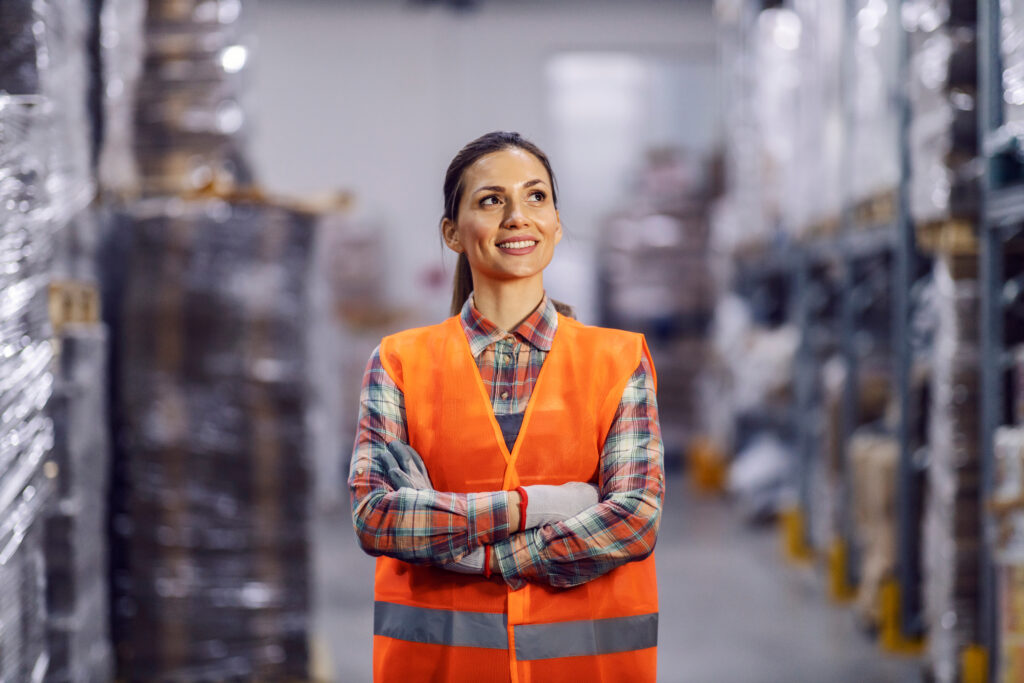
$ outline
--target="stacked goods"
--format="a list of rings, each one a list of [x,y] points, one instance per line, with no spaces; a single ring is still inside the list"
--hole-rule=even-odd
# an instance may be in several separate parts
[[[924,517],[924,596],[928,635],[929,660],[937,681],[954,681],[961,650],[969,643],[976,642],[981,538],[981,468],[978,406],[980,402],[979,333],[979,288],[976,280],[954,280],[947,260],[938,259],[934,268],[935,302],[938,315],[933,351],[929,437],[930,463],[927,479],[927,494]]]
[[[999,610],[999,660],[997,664],[997,681],[1020,681],[1024,674],[1024,427],[1002,427],[997,430],[994,441],[995,445],[996,475],[993,508],[997,515],[998,527],[996,550],[998,581],[997,585]]]
[[[852,477],[852,497],[856,543],[859,549],[860,566],[856,608],[863,623],[880,626],[879,598],[884,581],[891,577],[895,564],[897,543],[896,486],[899,457],[899,442],[893,437],[860,430],[849,441],[849,454]]]
[[[202,200],[152,199],[136,202],[125,216],[116,239],[123,239],[127,267],[120,310],[117,404],[115,408],[121,451],[115,462],[114,634],[121,673],[128,679],[305,679],[307,674],[309,454],[315,440],[306,420],[315,398],[309,390],[310,377],[322,372],[309,350],[312,321],[310,281],[316,274],[316,215],[237,196]]]
[[[716,209],[712,225],[711,241],[717,251],[728,254],[743,249],[759,247],[771,242],[775,226],[766,222],[762,208],[765,191],[760,179],[762,170],[761,137],[759,131],[754,95],[760,76],[760,64],[757,51],[753,47],[754,36],[760,30],[751,4],[737,0],[715,0],[715,11],[719,20],[722,67],[722,112],[724,128],[731,133],[724,137],[724,169],[727,180],[725,194]]]
[[[0,6],[0,31],[10,42],[0,43],[0,61],[12,68],[2,88],[24,94],[5,103],[27,128],[20,128],[11,117],[3,120],[20,149],[0,161],[0,170],[13,170],[11,177],[24,183],[25,205],[9,193],[15,213],[0,220],[5,227],[9,255],[19,248],[36,252],[42,246],[31,242],[47,236],[49,255],[46,266],[33,274],[30,288],[41,297],[42,312],[55,326],[45,334],[56,338],[45,347],[56,352],[56,358],[47,357],[46,387],[53,394],[43,409],[50,431],[47,436],[52,448],[41,475],[54,494],[52,504],[41,508],[44,518],[22,543],[38,543],[24,552],[31,557],[20,570],[32,584],[28,596],[45,590],[46,620],[37,629],[32,611],[23,612],[25,657],[48,662],[44,672],[48,681],[105,680],[111,678],[107,596],[105,476],[108,468],[105,401],[105,332],[98,322],[95,251],[99,230],[89,206],[96,191],[91,168],[93,134],[88,108],[88,39],[91,28],[89,4],[79,0],[13,1]],[[38,484],[29,484],[23,491],[36,491],[32,505],[42,505]],[[4,285],[5,293],[29,286],[29,280]],[[37,424],[39,420],[25,415],[25,424]],[[0,196],[17,187],[7,183]]]
[[[0,47],[0,86],[0,90],[10,94],[21,94],[38,93],[40,88],[37,58],[38,42],[36,35],[31,31],[31,26],[37,20],[39,4],[30,0],[11,0],[0,5]]]
[[[1001,20],[1000,24],[1001,40],[1003,103],[1003,117],[1005,124],[1005,132],[1016,137],[1024,136],[1024,3],[1013,0],[1000,0]]]
[[[98,173],[99,181],[105,192],[123,196],[137,193],[139,182],[134,153],[134,113],[136,88],[142,70],[145,45],[143,22],[146,12],[146,3],[135,0],[104,0],[100,9],[99,23],[102,70],[101,78],[105,86],[102,109],[104,124],[103,143],[99,156]]]
[[[46,408],[52,392],[51,364],[53,352],[47,302],[47,288],[53,252],[52,196],[45,189],[51,149],[47,139],[53,120],[49,106],[36,97],[1,97],[0,102],[0,291],[4,292],[0,300],[0,680],[40,680],[47,667],[45,587],[43,560],[43,518],[52,503],[54,467],[48,460],[55,436]]]
[[[910,213],[918,224],[930,224],[953,220],[972,222],[977,217],[979,197],[979,179],[982,165],[977,162],[979,152],[975,98],[977,93],[976,3],[959,0],[913,0],[904,3],[902,16],[909,35],[911,120],[909,130],[911,158]]]
[[[758,75],[752,95],[761,157],[760,166],[762,229],[762,246],[766,246],[785,222],[786,205],[788,198],[800,193],[792,171],[797,153],[799,64],[798,60],[801,37],[801,25],[799,17],[792,10],[781,8],[763,10],[758,16],[754,47],[757,57]]]
[[[106,405],[106,329],[94,321],[98,312],[93,303],[92,311],[80,310],[57,331],[59,351],[55,385],[49,411],[54,423],[55,438],[52,459],[57,468],[57,505],[45,522],[47,606],[49,613],[50,681],[110,680],[112,660],[109,642],[106,543],[107,508],[106,503],[109,446]],[[51,298],[77,298],[80,305],[90,306],[85,300],[96,290],[65,284],[51,288]]]
[[[645,332],[659,376],[659,403],[666,452],[675,457],[685,451],[696,427],[695,383],[704,366],[705,336],[713,302],[713,285],[708,261],[706,208],[700,198],[701,183],[698,174],[681,154],[666,149],[652,152],[640,176],[634,209],[611,216],[601,233],[600,262],[603,320],[605,325]]]
[[[41,95],[52,103],[50,135],[53,141],[49,148],[47,190],[50,194],[56,225],[62,225],[89,204],[94,194],[94,185],[90,169],[91,132],[86,93],[88,84],[87,43],[89,20],[86,3],[81,0],[53,0],[46,2],[27,0],[11,0],[0,5],[0,91],[13,95]]]
[[[249,124],[241,102],[249,50],[241,43],[240,0],[149,0],[144,21],[144,50],[141,73],[134,96],[134,147],[143,194],[170,194],[192,191],[214,183],[222,185],[247,184],[252,180],[245,152],[245,138]]]
[[[899,137],[900,115],[898,100],[894,95],[899,91],[900,3],[889,0],[857,0],[853,4],[855,27],[851,32],[853,63],[850,73],[851,110],[850,131],[850,170],[849,187],[852,203],[858,207],[858,222],[871,225],[890,220],[894,209],[893,196],[900,174]],[[836,3],[836,12],[841,11],[840,3]]]
[[[796,186],[795,190],[782,195],[787,207],[785,223],[796,237],[813,236],[834,232],[838,225],[842,201],[842,146],[841,53],[844,9],[841,3],[809,2],[796,4],[799,17],[799,46],[795,53],[799,59],[798,82],[797,111],[791,113],[798,124],[793,132],[795,143],[790,167],[786,169]]]

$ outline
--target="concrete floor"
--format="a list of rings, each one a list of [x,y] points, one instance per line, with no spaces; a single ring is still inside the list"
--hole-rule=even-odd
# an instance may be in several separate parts
[[[828,604],[822,582],[812,569],[787,566],[781,558],[777,533],[768,529],[752,529],[741,523],[726,502],[694,499],[680,474],[669,476],[666,503],[657,549],[660,601],[659,682],[671,683],[916,683],[920,678],[917,660],[884,655],[857,629],[851,611]],[[315,667],[327,678],[342,683],[363,683],[371,681],[373,561],[358,549],[346,510],[321,513],[316,521]]]

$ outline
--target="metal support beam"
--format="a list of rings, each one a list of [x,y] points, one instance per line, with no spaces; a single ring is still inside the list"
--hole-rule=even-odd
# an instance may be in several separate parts
[[[906,33],[902,28],[899,32],[898,65],[900,90],[895,93],[899,114],[900,176],[897,199],[896,247],[892,263],[893,273],[892,341],[895,391],[899,409],[897,436],[900,450],[897,487],[897,527],[898,549],[896,572],[900,587],[899,600],[900,626],[903,637],[918,639],[924,631],[921,602],[921,528],[919,514],[921,504],[920,471],[914,457],[915,448],[910,431],[913,410],[911,391],[911,372],[914,362],[910,336],[911,303],[910,292],[916,278],[916,251],[914,230],[909,211],[909,186],[911,174],[909,135],[911,116],[909,94],[909,41]],[[897,10],[902,8],[903,0],[896,0]]]

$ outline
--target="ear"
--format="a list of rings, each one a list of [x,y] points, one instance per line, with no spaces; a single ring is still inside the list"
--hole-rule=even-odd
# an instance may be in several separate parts
[[[557,245],[560,241],[562,237],[562,227],[559,213],[556,209],[556,220],[557,224],[555,234],[555,244]]]
[[[443,218],[441,225],[442,236],[447,246],[452,250],[461,254],[464,250],[459,239],[459,236],[456,225],[450,218]]]

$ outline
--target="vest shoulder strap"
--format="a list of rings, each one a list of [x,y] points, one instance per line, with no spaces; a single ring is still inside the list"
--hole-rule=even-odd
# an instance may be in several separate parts
[[[459,334],[463,333],[457,317],[452,317],[438,324],[405,330],[385,337],[381,341],[379,354],[383,367],[401,391],[405,392],[405,385],[402,358],[410,358],[412,353],[419,352],[423,349],[438,348],[437,344],[452,332],[453,326]]]

